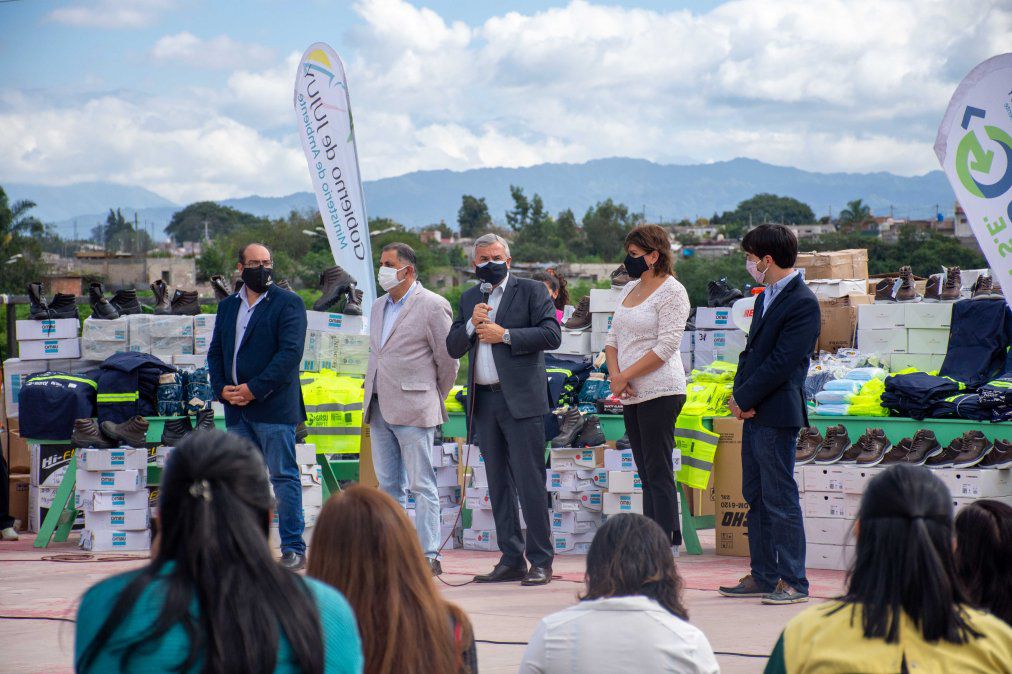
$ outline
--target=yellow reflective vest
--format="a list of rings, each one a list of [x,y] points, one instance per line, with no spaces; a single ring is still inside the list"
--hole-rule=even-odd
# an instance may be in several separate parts
[[[317,373],[302,373],[302,392],[307,415],[306,425],[309,432],[306,442],[315,444],[319,453],[356,453],[360,451],[363,417],[364,400],[363,379],[339,374],[331,370],[324,369]]]
[[[675,434],[675,443],[681,454],[681,467],[676,476],[676,480],[696,489],[705,489],[708,484],[720,435],[704,428],[702,418],[708,411],[705,403],[686,403],[676,421]]]

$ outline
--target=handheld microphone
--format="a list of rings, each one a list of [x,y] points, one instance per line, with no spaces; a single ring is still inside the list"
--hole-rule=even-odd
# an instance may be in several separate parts
[[[483,296],[483,303],[487,303],[490,295],[493,290],[493,285],[486,281],[480,284],[479,288]]]

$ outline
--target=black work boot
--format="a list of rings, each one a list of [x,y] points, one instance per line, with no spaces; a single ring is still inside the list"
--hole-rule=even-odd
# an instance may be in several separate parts
[[[214,419],[214,413],[213,409],[206,409],[198,412],[196,416],[196,423],[195,430],[209,430],[215,428]]]
[[[76,302],[76,296],[63,293],[57,293],[49,304],[49,308],[52,313],[53,318],[59,319],[62,318],[70,318],[79,319],[80,317]]]
[[[142,309],[137,297],[136,288],[117,290],[110,302],[119,312],[120,316],[142,313]]]
[[[591,326],[592,320],[589,308],[590,298],[588,294],[580,300],[574,312],[568,321],[562,326],[567,330],[580,331],[584,330]]]
[[[139,448],[145,447],[149,423],[144,417],[138,415],[118,424],[108,421],[101,423],[101,430],[105,435],[124,446]]]
[[[597,447],[605,444],[606,440],[597,415],[590,415],[586,416],[583,427],[576,442],[576,447]]]
[[[347,298],[344,306],[341,312],[345,315],[359,316],[362,315],[362,310],[361,303],[364,295],[362,291],[356,288],[354,282],[347,294]]]
[[[194,430],[188,416],[170,419],[164,422],[163,432],[161,438],[161,445],[169,447],[174,447],[178,441]]]
[[[286,290],[294,292],[293,288],[292,288],[287,279],[283,279],[274,283],[275,285]]]
[[[155,297],[155,301],[154,314],[159,315],[170,315],[172,312],[172,307],[168,295],[168,287],[163,280],[158,279],[151,283],[150,285]]]
[[[112,320],[120,317],[120,311],[103,296],[104,290],[102,283],[90,283],[89,290],[89,297],[92,310],[92,317],[98,319],[105,319]]]
[[[221,275],[213,275],[210,280],[210,284],[215,295],[217,301],[220,302],[230,296],[233,292],[229,291],[224,279]]]
[[[733,288],[727,283],[726,278],[722,278],[717,281],[710,281],[707,286],[708,292],[708,307],[730,307],[738,300],[744,296],[740,290]]]
[[[104,436],[100,430],[99,426],[95,420],[90,418],[75,420],[71,440],[71,446],[75,448],[94,448],[103,449],[115,447],[116,445]]]
[[[27,290],[30,300],[30,311],[29,318],[35,320],[44,320],[52,318],[52,313],[43,291],[42,284],[37,282],[32,282],[27,285]]]
[[[177,289],[174,294],[171,301],[171,315],[198,315],[200,312],[200,307],[198,299],[198,293],[195,291],[185,291]]]
[[[354,287],[356,280],[339,266],[327,268],[320,276],[318,287],[321,289],[321,297],[313,304],[313,311],[326,311],[346,295],[349,290]]]
[[[626,450],[631,449],[631,443],[628,436],[628,433],[625,433],[616,443],[616,449],[621,450]]]
[[[557,436],[551,440],[551,448],[565,448],[576,447],[576,441],[584,427],[586,420],[576,407],[569,407],[562,415],[560,426],[560,430]]]

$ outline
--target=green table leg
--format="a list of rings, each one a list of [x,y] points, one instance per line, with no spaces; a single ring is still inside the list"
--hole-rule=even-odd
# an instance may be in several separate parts
[[[76,483],[76,457],[71,457],[67,470],[57,490],[54,501],[41,525],[33,545],[38,548],[48,547],[51,539],[60,542],[66,541],[71,530],[76,516],[76,512],[72,501]]]
[[[683,542],[686,552],[691,555],[702,555],[702,549],[696,532],[700,529],[715,529],[715,519],[714,515],[700,516],[693,516],[690,511],[687,489],[683,483],[676,483],[678,490],[680,504]]]
[[[324,500],[326,501],[333,494],[341,491],[338,481],[331,467],[329,460],[325,454],[317,454],[318,460],[321,470],[323,481]]]

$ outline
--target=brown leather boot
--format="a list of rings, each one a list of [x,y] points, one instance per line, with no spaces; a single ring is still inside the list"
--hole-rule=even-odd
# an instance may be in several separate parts
[[[172,315],[198,315],[200,312],[200,308],[197,291],[185,291],[178,289],[175,292],[171,301],[171,311]]]
[[[945,281],[943,287],[940,298],[940,302],[955,302],[961,299],[962,286],[961,271],[959,267],[949,267],[946,271]]]
[[[172,312],[172,307],[168,295],[168,288],[164,281],[159,279],[149,284],[155,296],[155,302],[154,313],[157,315],[170,315]]]
[[[565,329],[575,331],[585,330],[591,326],[592,320],[589,308],[590,299],[589,295],[582,297],[574,312],[568,321],[563,326]]]
[[[116,445],[103,435],[95,419],[75,419],[71,439],[71,446],[75,448],[95,448],[102,449],[115,447]]]
[[[799,435],[797,444],[795,465],[804,465],[810,463],[815,459],[823,440],[822,435],[818,429],[814,427],[802,428]]]
[[[145,447],[149,425],[148,421],[142,416],[138,415],[118,424],[108,421],[101,423],[101,431],[110,438],[124,446],[139,448]]]
[[[900,268],[900,284],[899,288],[896,292],[895,300],[900,303],[920,302],[922,298],[917,292],[913,277],[912,267],[905,266]]]

